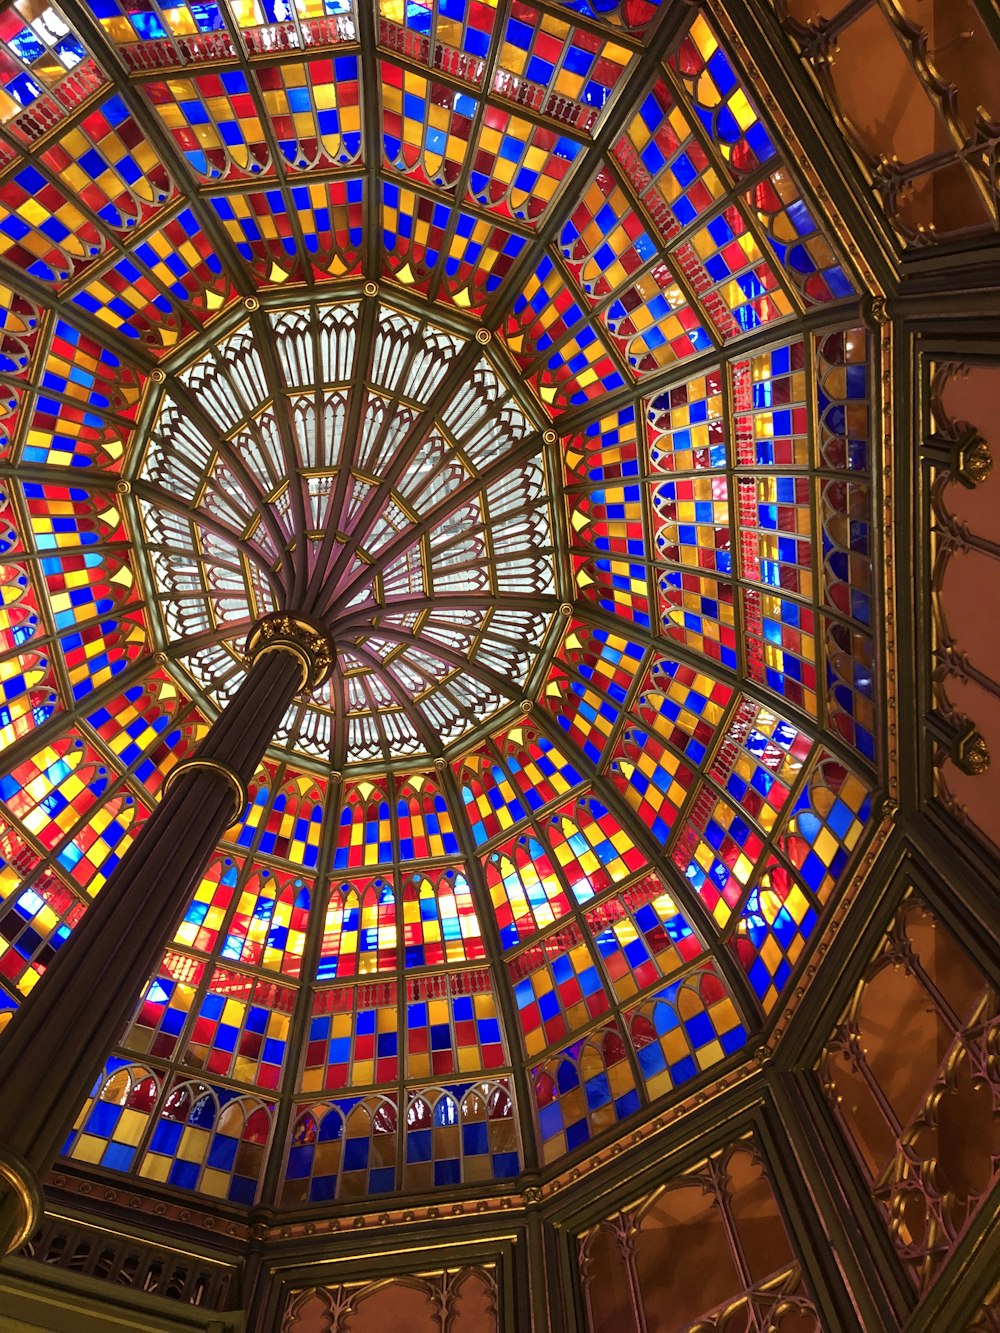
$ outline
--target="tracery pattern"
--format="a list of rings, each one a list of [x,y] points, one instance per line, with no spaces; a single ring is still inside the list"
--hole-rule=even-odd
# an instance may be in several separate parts
[[[774,1328],[786,1323],[808,1333],[819,1333],[822,1323],[807,1286],[760,1144],[749,1137],[730,1144],[683,1175],[676,1175],[634,1204],[606,1218],[579,1238],[579,1264],[590,1333],[638,1330],[656,1317],[656,1312],[670,1307],[678,1327],[686,1330],[719,1327],[732,1320]],[[692,1285],[685,1276],[699,1258],[710,1263],[705,1280]]]
[[[924,1293],[968,1230],[1000,1174],[1000,1160],[993,1131],[1000,1094],[994,1050],[998,1025],[997,990],[951,933],[915,892],[904,900],[822,1054],[817,1070],[824,1092],[854,1154],[892,1244],[917,1292]],[[884,1033],[903,1034],[916,1054],[903,1073],[893,1075]]]

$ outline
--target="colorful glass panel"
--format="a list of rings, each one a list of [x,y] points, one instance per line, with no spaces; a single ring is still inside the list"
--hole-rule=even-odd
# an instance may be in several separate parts
[[[273,1105],[259,1098],[239,1093],[235,1089],[177,1078],[161,1101],[157,1119],[137,1172],[145,1178],[248,1206],[255,1202],[272,1127]]]
[[[819,228],[798,187],[787,168],[780,166],[743,195],[750,211],[762,225],[783,274],[808,306],[850,297],[854,294],[854,288],[830,242]]]
[[[459,307],[474,312],[481,311],[490,296],[499,291],[507,274],[525,246],[525,239],[463,210],[456,215],[455,225],[444,264],[441,291]]]
[[[0,122],[10,122],[13,133],[26,142],[38,136],[39,126],[56,123],[107,79],[96,66],[77,35],[51,5],[21,1],[5,9],[0,21]],[[30,116],[20,114],[22,109],[30,109]]]
[[[665,845],[675,824],[694,777],[694,770],[666,746],[660,738],[630,721],[615,747],[609,769],[609,775],[616,788],[659,843]]]
[[[20,736],[26,735],[55,712],[59,704],[51,661],[44,644],[37,642],[41,626],[37,612],[37,602],[25,565],[18,563],[0,564],[0,735],[4,748]],[[16,545],[13,529],[9,528],[0,545]],[[6,526],[4,514],[0,523]]]
[[[568,475],[581,481],[606,482],[611,483],[638,476],[640,470],[635,408],[629,406],[589,424],[580,434],[569,437],[564,446],[564,461]]]
[[[398,186],[393,181],[385,180],[382,186],[382,224],[384,240],[384,261],[392,276],[403,284],[426,292],[440,259],[448,234],[452,211],[448,205]]]
[[[343,804],[337,843],[333,855],[333,864],[335,871],[391,863],[393,853],[389,803],[382,790],[367,782],[363,782],[348,788]]]
[[[223,73],[205,74],[187,78],[178,77],[144,84],[143,90],[190,167],[203,180],[242,178],[273,171],[273,164],[256,102],[246,76],[238,69]]]
[[[40,154],[40,160],[101,222],[115,230],[123,232],[146,222],[175,195],[176,189],[165,166],[143,134],[123,99],[115,94],[87,113],[73,128]]]
[[[585,1038],[569,1044],[530,1072],[543,1162],[549,1163],[585,1145],[592,1137],[638,1111],[641,1103],[624,1040],[616,1024],[612,1023]]]
[[[295,183],[290,191],[291,205],[286,194],[275,190],[252,193],[234,193],[213,197],[210,201],[239,256],[248,264],[254,276],[266,284],[279,284],[291,279],[300,279],[311,271],[318,279],[344,277],[359,270],[364,190],[363,181],[347,179],[324,184]],[[300,253],[297,231],[303,235],[305,254]]]
[[[507,1063],[497,1004],[490,973],[483,969],[446,975],[406,978],[406,1009],[404,1021],[407,1078],[420,1080],[472,1075],[496,1070]]]
[[[47,283],[61,285],[87,268],[107,249],[107,240],[88,215],[79,208],[71,193],[65,193],[34,165],[26,165],[0,185],[0,256],[33,277]]]
[[[870,785],[837,760],[823,752],[813,762],[806,782],[776,842],[799,874],[806,888],[822,902],[826,902],[835,884],[839,882],[871,818],[872,812]]]
[[[578,927],[567,926],[517,956],[506,964],[518,1010],[525,1053],[530,1058],[565,1040],[608,1011],[610,1002],[594,959]]]
[[[292,989],[219,967],[213,971],[201,996],[186,1041],[182,1058],[187,1066],[253,1086],[269,1089],[278,1089],[285,1057],[295,993]]]
[[[459,849],[448,807],[435,782],[427,775],[416,775],[398,786],[396,805],[398,836],[398,856],[400,861],[423,860],[457,855]]]
[[[746,668],[749,678],[762,684],[812,715],[817,716],[817,615],[811,608],[791,598],[749,587],[741,590]]]
[[[707,135],[736,179],[748,175],[776,155],[775,146],[749,98],[741,78],[704,16],[698,13],[670,63],[676,72]]]
[[[296,1108],[281,1195],[282,1203],[329,1202],[335,1199],[361,1199],[395,1190],[398,1117],[397,1102],[391,1097],[375,1095],[369,1097],[320,1102]]]
[[[620,619],[631,621],[640,628],[648,629],[651,623],[648,587],[648,569],[644,563],[613,557],[586,560],[575,556],[575,577],[580,596],[596,604],[603,611]]]
[[[759,475],[755,477],[740,477],[736,483],[739,499],[741,570],[743,578],[808,598],[813,594],[814,584],[811,516],[812,512],[811,481],[809,477],[790,475]]]
[[[108,38],[118,47],[138,42],[156,47],[164,45],[171,54],[179,50],[189,53],[198,52],[198,42],[184,40],[202,35],[226,33],[223,12],[216,0],[167,0],[162,4],[155,0],[142,5],[129,5],[127,0],[97,0],[92,9]],[[231,49],[226,42],[223,50]]]
[[[657,247],[646,232],[611,170],[605,166],[584,191],[561,232],[560,248],[568,269],[583,292],[595,302],[620,288],[657,256]]]
[[[654,536],[658,558],[683,566],[725,574],[732,573],[729,489],[727,477],[706,474],[655,483],[652,491]]]
[[[760,871],[759,878],[742,910],[733,943],[736,955],[747,975],[765,1013],[771,1012],[788,983],[793,970],[818,922],[818,911],[814,901],[787,867],[774,858]]]
[[[41,319],[40,307],[7,284],[0,284],[0,361],[0,370],[12,375],[21,375],[27,368]]]
[[[99,754],[78,738],[62,740],[44,748],[0,778],[0,798],[22,827],[31,833],[80,888],[96,895],[131,843],[145,813],[131,795],[120,793]]]
[[[748,1032],[715,967],[707,962],[681,980],[669,984],[629,1012],[625,1020],[649,1097],[653,1099],[685,1083],[742,1048],[747,1040]]]
[[[317,973],[318,980],[339,979],[396,969],[396,905],[394,889],[389,881],[377,879],[370,881],[336,883],[330,890]]]
[[[686,645],[699,655],[735,671],[738,662],[734,606],[735,593],[731,585],[697,572],[674,570],[661,572],[657,585],[660,616],[664,631],[670,639]]]
[[[542,843],[535,836],[522,836],[502,845],[485,859],[486,877],[503,947],[509,949],[567,915],[571,910],[568,895]]]
[[[394,168],[426,184],[452,188],[456,185],[469,151],[469,140],[479,104],[475,98],[424,78],[389,61],[380,63],[384,160]]]
[[[352,54],[272,67],[255,66],[254,72],[273,133],[285,163],[295,170],[320,169],[353,163],[360,156],[361,134],[358,58]]]
[[[324,809],[325,787],[311,778],[301,776],[287,778],[275,797],[258,842],[258,850],[264,854],[279,857],[305,869],[314,869],[317,865]]]
[[[585,920],[595,942],[603,969],[619,1002],[627,1002],[639,991],[673,974],[705,951],[688,922],[659,878],[651,873],[621,893],[588,910]]]
[[[405,968],[439,965],[478,960],[484,957],[485,951],[471,890],[463,873],[449,869],[439,874],[415,874],[404,879],[402,894],[403,949]]]
[[[633,59],[633,52],[520,1],[515,0],[506,26],[493,91],[499,96],[546,113],[551,118],[591,131],[617,83]]]
[[[669,242],[710,208],[722,196],[723,186],[719,174],[691,127],[690,120],[665,82],[657,80],[639,105],[624,134],[613,147],[614,156],[653,219],[663,241]]]
[[[825,651],[828,725],[873,765],[876,760],[875,709],[874,694],[876,677],[873,638],[853,628],[831,620],[826,620]]]
[[[514,727],[492,747],[468,759],[462,767],[463,797],[477,846],[517,826],[531,814],[564,795],[582,781],[580,775],[563,753],[546,737],[538,735],[531,727]]]
[[[535,125],[500,107],[487,105],[471,164],[468,191],[470,197],[499,216],[536,224],[551,203],[580,149],[579,143],[550,129]]]
[[[149,984],[133,1017],[122,1044],[127,1050],[165,1060],[173,1060],[180,1053],[182,1035],[195,1008],[199,988],[205,973],[205,965],[188,955],[167,951],[157,974]]]
[[[816,394],[819,429],[819,456],[824,467],[855,472],[869,472],[870,434],[871,429],[868,378],[868,331],[862,327],[849,327],[835,332],[815,336],[813,342],[816,360]]]
[[[790,315],[793,310],[791,301],[779,284],[773,268],[766,258],[745,216],[735,204],[731,204],[704,224],[677,249],[674,261],[678,269],[689,281],[719,335],[728,340]]]
[[[214,859],[204,873],[186,909],[184,917],[173,939],[179,945],[207,952],[214,950],[234,899],[235,891],[240,875],[240,867],[231,857]]]
[[[649,400],[646,413],[651,465],[656,471],[680,473],[723,468],[727,463],[723,406],[723,382],[720,370],[710,370]]]
[[[823,532],[823,600],[831,609],[863,626],[871,624],[872,563],[871,494],[869,486],[857,480],[845,478],[834,480],[823,480],[820,484],[820,514]]]
[[[299,1087],[303,1092],[314,1093],[395,1082],[400,1074],[400,1039],[396,981],[375,983],[315,991]]]
[[[6,823],[0,823],[0,981],[12,992],[27,994],[44,974],[54,955],[66,941],[86,910],[86,904],[62,882],[53,870],[45,867],[40,856]]]
[[[645,857],[635,845],[631,835],[596,797],[592,796],[580,800],[551,816],[546,825],[546,832],[553,851],[554,860],[568,881],[573,894],[580,905],[610,886],[621,882],[633,873],[645,867]]]
[[[429,64],[432,49],[446,71],[465,82],[480,84],[485,72],[485,58],[489,52],[496,22],[497,0],[415,0],[405,4],[397,0],[379,0],[379,41],[385,48],[414,55],[424,65]]]
[[[134,1165],[138,1147],[146,1133],[152,1113],[161,1095],[162,1079],[160,1073],[142,1064],[112,1057],[103,1069],[94,1091],[84,1106],[62,1150],[63,1155],[83,1163],[91,1163],[114,1170],[129,1171]]]
[[[804,467],[811,463],[806,398],[806,350],[803,338],[791,343],[730,364],[730,376],[734,408],[734,437],[735,463],[740,466]]]
[[[604,313],[603,319],[614,342],[638,378],[674,363],[710,349],[713,345],[670,270],[662,264],[658,264],[631,287],[616,298]]]
[[[242,885],[233,916],[228,920],[220,954],[222,958],[297,977],[301,971],[310,906],[311,889],[304,879],[261,867]]]
[[[520,1173],[514,1105],[507,1081],[492,1083],[450,1085],[443,1088],[425,1088],[410,1093],[407,1106],[404,1187],[418,1189],[510,1180]]]
[[[130,368],[115,354],[60,319],[55,324],[51,344],[40,367],[42,394],[36,399],[33,417],[26,433],[23,454],[24,462],[76,467],[97,466],[117,471],[131,436],[134,416],[145,379]]]
[[[772,832],[811,751],[811,741],[807,736],[772,710],[749,699],[742,699],[733,714],[714,755],[708,773],[725,791],[767,833]]]
[[[161,790],[164,779],[174,765],[187,755],[206,727],[169,678],[158,672],[150,675],[144,684],[133,686],[87,715],[87,722],[119,759],[150,792]]]
[[[718,926],[724,928],[739,905],[765,844],[762,836],[738,807],[721,798],[708,785],[701,785],[693,799],[686,824],[672,854],[674,862],[699,896]]]

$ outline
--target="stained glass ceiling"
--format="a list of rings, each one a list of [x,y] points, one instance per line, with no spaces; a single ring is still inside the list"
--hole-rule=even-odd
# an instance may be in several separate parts
[[[0,1002],[9,1013],[36,983],[137,833],[171,767],[192,750],[242,674],[241,639],[256,614],[312,598],[334,625],[341,665],[323,694],[297,701],[64,1149],[78,1163],[241,1204],[328,1205],[401,1190],[500,1189],[523,1170],[553,1169],[649,1108],[741,1058],[779,1008],[868,828],[878,763],[871,486],[877,345],[860,320],[859,285],[799,168],[801,157],[759,113],[755,77],[722,48],[712,15],[686,3],[416,1],[230,0],[229,4],[19,0],[0,11],[0,483],[2,487]]]

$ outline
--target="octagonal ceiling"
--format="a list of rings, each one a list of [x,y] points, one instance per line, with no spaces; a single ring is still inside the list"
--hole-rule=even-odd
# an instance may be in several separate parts
[[[778,1005],[868,826],[876,767],[870,415],[875,347],[860,319],[859,284],[798,170],[705,13],[690,4],[383,0],[379,11],[343,0],[17,2],[0,13],[0,236],[3,535],[0,1000],[10,1011],[36,983],[136,834],[170,768],[194,747],[242,675],[241,640],[254,616],[279,606],[322,613],[335,632],[341,664],[324,693],[296,701],[106,1070],[64,1148],[76,1161],[240,1203],[326,1204],[400,1190],[497,1186],[527,1168],[549,1167],[743,1052]]]

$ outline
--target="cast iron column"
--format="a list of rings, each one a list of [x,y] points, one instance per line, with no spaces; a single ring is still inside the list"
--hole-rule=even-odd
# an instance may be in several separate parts
[[[326,627],[305,617],[278,612],[257,621],[247,641],[248,671],[238,690],[210,728],[196,754],[171,769],[156,808],[74,932],[0,1038],[0,1256],[19,1247],[35,1227],[41,1208],[41,1182],[54,1161],[83,1099],[123,1031],[141,991],[156,968],[224,830],[243,812],[249,783],[293,697],[304,688],[315,688],[329,676],[336,657]]]

